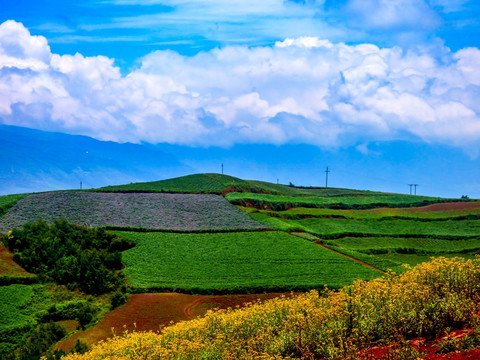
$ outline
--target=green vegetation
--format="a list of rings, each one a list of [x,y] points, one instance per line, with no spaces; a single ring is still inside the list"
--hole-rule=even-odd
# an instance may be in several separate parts
[[[255,207],[259,209],[264,209],[283,210],[294,207],[307,207],[322,208],[345,209],[365,209],[383,207],[406,207],[421,206],[446,201],[445,199],[422,196],[418,196],[397,194],[379,194],[352,196],[289,196],[265,194],[253,193],[240,193],[236,192],[227,194],[226,198],[232,203],[236,205]]]
[[[216,174],[210,174],[196,174],[170,179],[152,182],[138,183],[134,183],[125,185],[109,186],[97,189],[101,191],[124,192],[157,192],[180,193],[192,193],[197,194],[202,193],[217,194],[221,194],[226,187],[233,186],[249,185],[247,182],[238,178],[226,175]]]
[[[148,359],[172,360],[177,359],[374,359],[416,359],[422,356],[421,352],[407,341],[417,338],[441,338],[446,332],[467,327],[474,328],[468,337],[458,338],[455,344],[440,343],[438,347],[442,352],[475,348],[480,344],[479,304],[480,286],[480,261],[439,258],[431,262],[423,264],[398,276],[387,276],[367,282],[359,280],[350,286],[320,295],[315,291],[290,298],[280,298],[261,303],[252,304],[242,309],[210,312],[204,317],[188,322],[180,322],[157,333],[128,333],[97,345],[89,352],[83,355],[69,355],[66,360]],[[379,346],[384,346],[385,354]]]
[[[168,290],[179,289],[183,291],[199,293],[231,293],[298,290],[321,288],[326,284],[332,287],[338,287],[350,283],[356,279],[371,279],[377,277],[380,273],[302,239],[280,232],[263,232],[203,234],[136,233],[132,232],[116,232],[115,235],[124,237],[135,242],[137,246],[123,253],[123,259],[126,266],[124,270],[131,284],[138,291]]]
[[[21,199],[29,195],[27,194],[16,194],[12,195],[6,195],[0,196],[0,217],[4,215],[8,210],[10,208],[14,205]]]
[[[108,299],[93,298],[79,292],[73,292],[64,287],[51,284],[43,285],[19,285],[0,286],[0,359],[37,359],[66,334],[64,329],[51,321],[70,320],[76,320],[80,326],[85,327],[94,322],[108,310]]]
[[[363,261],[383,270],[392,269],[397,272],[404,270],[398,265],[405,263],[414,265],[428,260],[433,256],[461,256],[465,258],[473,258],[474,254],[480,253],[480,203],[474,202],[463,208],[457,204],[446,204],[437,211],[423,211],[418,208],[381,208],[366,210],[344,210],[309,208],[293,208],[285,211],[257,210],[248,209],[246,212],[254,219],[274,229],[292,232],[304,232],[312,236],[311,241],[321,240],[327,247]]]
[[[204,174],[196,174],[159,181],[127,184],[125,185],[109,186],[98,189],[98,191],[125,192],[156,192],[179,193],[201,193],[220,194],[233,191],[295,196],[340,196],[363,195],[372,195],[377,193],[373,192],[356,190],[318,187],[303,187],[289,186],[281,184],[275,184],[262,181],[250,180],[244,180],[234,177],[226,175],[210,173]]]
[[[14,260],[29,272],[40,275],[43,279],[67,285],[73,289],[78,288],[87,293],[100,294],[110,292],[121,287],[124,282],[122,275],[119,271],[122,267],[120,252],[134,245],[130,242],[118,239],[101,229],[91,230],[67,223],[65,220],[55,221],[52,226],[41,220],[36,223],[28,223],[21,229],[15,229],[7,236],[1,237],[4,243],[14,254]]]
[[[67,191],[31,195],[21,200],[0,219],[0,233],[6,233],[12,229],[21,227],[28,222],[36,221],[40,218],[50,223],[57,219],[64,218],[73,223],[89,227],[99,227],[110,226],[123,228],[127,227],[136,228],[177,230],[242,229],[258,229],[264,227],[251,219],[220,196],[207,194],[116,193],[99,193],[80,191]]]

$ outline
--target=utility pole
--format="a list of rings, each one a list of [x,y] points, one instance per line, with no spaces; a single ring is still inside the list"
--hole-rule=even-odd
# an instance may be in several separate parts
[[[414,195],[416,195],[416,189],[419,184],[408,184],[410,187],[410,195],[412,195],[412,187],[414,187]]]
[[[328,188],[328,175],[330,171],[328,167],[328,165],[325,171],[326,175],[326,183],[325,188]]]
[[[277,186],[279,183],[279,179],[277,177]]]
[[[82,181],[80,181],[80,190],[82,190]]]

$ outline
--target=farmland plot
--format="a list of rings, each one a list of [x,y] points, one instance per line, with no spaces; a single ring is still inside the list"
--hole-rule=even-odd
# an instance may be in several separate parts
[[[346,196],[287,196],[266,194],[250,193],[229,193],[226,197],[230,202],[236,205],[253,204],[258,208],[272,208],[278,210],[291,207],[305,207],[357,209],[365,209],[379,207],[406,207],[426,205],[427,204],[446,201],[446,199],[422,196],[405,195],[397,194],[376,194],[374,193],[366,195]]]
[[[111,226],[156,229],[183,230],[230,229],[258,229],[264,227],[230,204],[220,196],[214,195],[192,194],[134,193],[100,193],[75,191],[34,194],[22,199],[7,212],[0,220],[0,232],[5,233],[15,227],[21,227],[26,223],[41,219],[51,222],[56,219],[63,218],[76,224],[91,227]]]
[[[352,283],[356,279],[370,279],[380,276],[381,273],[332,252],[304,239],[281,232],[260,232],[238,233],[203,234],[141,233],[129,232],[114,232],[137,243],[136,247],[124,252],[122,257],[126,266],[124,270],[130,283],[140,290],[151,290],[173,289],[196,292],[249,292],[269,290],[302,290],[314,288],[321,288],[326,284],[333,288]]]

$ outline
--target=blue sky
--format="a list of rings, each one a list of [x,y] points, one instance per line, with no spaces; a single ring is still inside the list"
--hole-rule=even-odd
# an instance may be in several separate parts
[[[17,0],[0,3],[0,123],[88,136],[101,140],[124,142],[229,148],[236,145],[267,144],[278,146],[305,144],[334,153],[348,148],[364,156],[379,156],[378,144],[401,141],[430,146],[445,146],[462,152],[469,161],[480,158],[480,4],[477,0],[241,0],[128,0],[46,1]],[[472,186],[480,188],[479,179],[471,179]],[[404,161],[399,154],[391,163]]]

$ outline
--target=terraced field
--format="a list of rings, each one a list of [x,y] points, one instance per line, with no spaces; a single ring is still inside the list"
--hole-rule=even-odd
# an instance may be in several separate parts
[[[191,194],[131,193],[104,193],[73,191],[36,194],[31,195],[18,201],[5,215],[0,218],[0,233],[6,233],[13,228],[22,226],[26,223],[41,219],[51,222],[56,219],[63,218],[71,222],[88,227],[101,227],[106,226],[157,229],[184,230],[237,229],[260,229],[264,226],[251,219],[220,196],[216,195]]]
[[[283,210],[295,207],[329,208],[336,209],[364,209],[384,207],[413,207],[422,206],[434,203],[447,201],[445,199],[420,196],[393,194],[369,194],[346,196],[292,196],[250,193],[245,192],[239,193],[233,193],[227,194],[226,199],[236,205],[254,207],[261,209]]]
[[[368,210],[340,210],[296,207],[285,211],[260,210],[249,208],[241,208],[254,219],[272,228],[284,231],[305,232],[313,237],[312,241],[322,241],[327,247],[372,264],[376,263],[379,268],[386,269],[383,265],[378,266],[378,261],[386,260],[398,264],[390,268],[398,271],[402,262],[413,265],[429,260],[431,256],[460,256],[466,258],[472,258],[480,252],[480,202],[455,202],[439,203],[423,207],[401,208],[376,208]]]
[[[131,284],[139,291],[168,290],[176,289],[196,293],[242,293],[249,292],[304,290],[314,288],[322,288],[326,284],[333,288],[351,283],[356,279],[370,279],[380,276],[381,273],[320,247],[314,243],[282,232],[260,232],[209,234],[138,233],[134,232],[115,232],[119,235],[135,242],[137,246],[123,253],[123,260],[126,265],[125,272]]]

